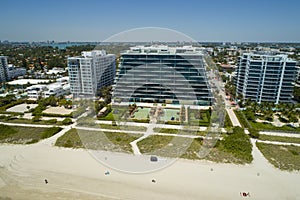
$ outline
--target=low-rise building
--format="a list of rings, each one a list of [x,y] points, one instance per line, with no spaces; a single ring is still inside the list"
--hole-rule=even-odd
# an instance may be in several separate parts
[[[45,98],[47,98],[51,96],[52,95],[53,95],[57,97],[65,94],[66,93],[65,90],[64,90],[62,85],[58,83],[56,83],[48,85],[45,91],[43,91],[42,96]]]
[[[11,80],[20,76],[24,76],[26,73],[26,69],[21,67],[16,67],[12,64],[8,64],[7,73],[7,80]]]
[[[33,99],[38,99],[38,98],[43,96],[43,92],[47,90],[47,85],[33,85],[26,88],[28,98]]]

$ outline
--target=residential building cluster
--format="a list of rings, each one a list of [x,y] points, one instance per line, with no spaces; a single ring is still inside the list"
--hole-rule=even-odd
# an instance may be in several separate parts
[[[52,95],[57,97],[60,96],[69,94],[70,89],[69,78],[67,77],[62,77],[64,78],[56,79],[58,80],[54,83],[48,84],[49,85],[43,84],[38,84],[27,87],[25,90],[27,93],[28,98],[32,99],[45,98],[52,96]]]
[[[29,98],[37,99],[41,97],[58,96],[71,93],[74,98],[96,98],[102,87],[113,85],[113,101],[146,102],[155,102],[177,104],[181,101],[194,105],[211,105],[213,101],[210,85],[207,79],[206,64],[203,55],[210,54],[217,65],[225,81],[234,80],[236,94],[244,99],[250,99],[259,103],[264,102],[285,103],[294,101],[293,93],[294,87],[300,87],[300,75],[299,65],[296,60],[299,59],[300,54],[294,47],[275,45],[262,45],[231,43],[225,43],[211,46],[207,43],[205,47],[165,45],[134,46],[120,53],[118,71],[116,71],[116,55],[108,54],[103,50],[82,51],[81,56],[67,57],[67,68],[54,67],[48,70],[46,66],[37,70],[18,67],[8,63],[7,56],[0,56],[0,83],[4,82],[19,89],[26,91]],[[64,77],[68,70],[69,80]],[[50,79],[58,81],[49,84]]]

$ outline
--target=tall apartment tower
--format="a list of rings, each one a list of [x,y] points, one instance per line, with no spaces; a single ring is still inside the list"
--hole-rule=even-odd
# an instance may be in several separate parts
[[[284,103],[291,102],[292,98],[293,88],[293,83],[294,83],[297,70],[296,69],[296,61],[289,59],[287,55],[276,55],[253,53],[244,53],[238,59],[237,65],[238,64],[236,80],[236,90],[237,94],[242,94],[245,99],[249,99],[255,101],[259,103],[264,102]]]
[[[114,87],[113,96],[113,101],[130,102],[155,102],[175,104],[204,105],[211,105],[212,99],[211,89],[207,79],[202,50],[193,46],[177,47],[173,47],[158,45],[154,45],[152,46],[139,46],[133,47],[121,53],[120,64]]]
[[[70,80],[70,90],[75,98],[79,97],[84,98],[93,98],[96,96],[98,89],[99,91],[102,87],[112,85],[113,83],[116,71],[116,59],[115,55],[111,54],[106,54],[106,51],[102,50],[94,50],[92,51],[83,51],[79,57],[72,57],[68,58],[68,69]]]
[[[8,79],[8,66],[7,57],[5,56],[0,56],[0,83],[2,82],[6,82]]]

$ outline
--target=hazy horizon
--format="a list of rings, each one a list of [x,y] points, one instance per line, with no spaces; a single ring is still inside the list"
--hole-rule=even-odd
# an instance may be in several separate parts
[[[129,2],[117,0],[107,1],[99,1],[93,0],[85,1],[79,0],[75,1],[61,0],[46,1],[30,0],[24,1],[18,0],[5,1],[1,1],[2,10],[0,14],[1,27],[0,40],[33,42],[34,41],[53,41],[100,42],[115,34],[136,28],[147,27],[160,27],[175,30],[185,34],[197,41],[202,42],[275,42],[287,43],[285,42],[298,43],[300,40],[300,13],[298,9],[300,6],[300,2],[296,0],[288,0],[283,2],[267,0],[263,1],[254,0],[250,2],[235,0],[226,1],[218,0],[213,2],[192,0],[186,1],[172,0],[160,1],[156,0],[150,1],[141,1],[133,0]]]

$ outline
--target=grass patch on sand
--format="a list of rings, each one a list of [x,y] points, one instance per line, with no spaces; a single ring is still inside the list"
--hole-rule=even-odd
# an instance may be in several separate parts
[[[233,133],[225,136],[223,140],[202,139],[198,138],[195,139],[178,137],[168,136],[152,135],[139,142],[138,143],[141,153],[150,154],[167,157],[179,157],[189,159],[203,159],[210,160],[215,162],[228,163],[242,164],[251,163],[253,159],[251,152],[252,150],[252,145],[248,136],[244,133],[242,129],[238,127],[233,129]],[[207,147],[212,146],[208,155],[202,156],[201,155],[204,151],[201,149],[204,144]]]
[[[150,136],[144,139],[137,143],[141,153],[151,155],[155,155],[165,157],[180,157],[186,150],[189,146],[191,142],[192,143],[193,139],[189,138],[178,137],[170,136],[150,135]]]
[[[38,127],[31,127],[13,126],[15,127],[0,124],[0,142],[3,143],[24,144],[29,144],[38,142],[39,140],[47,138],[52,136],[59,132],[62,129],[59,127],[44,128]]]
[[[59,121],[55,119],[45,120],[40,120],[36,121],[28,119],[22,118],[11,117],[1,116],[0,119],[1,122],[15,123],[26,124],[33,124],[50,125],[58,125],[56,126],[72,124],[73,123],[71,119],[70,118],[66,118],[62,121]]]
[[[300,147],[291,145],[280,145],[268,144],[257,142],[256,144],[259,149],[268,161],[277,168],[284,170],[290,171],[295,170],[300,170]]]
[[[86,148],[96,150],[103,150],[121,152],[131,153],[132,149],[130,143],[141,136],[137,134],[132,134],[112,132],[92,131],[72,129],[57,139],[55,146],[65,147],[72,148]]]
[[[156,128],[158,127],[154,128],[154,132],[160,133],[171,134],[189,135],[194,135],[205,136],[207,133],[208,132],[195,130],[184,128],[186,129],[180,129],[182,130],[177,129],[167,128]]]
[[[123,125],[119,125],[103,124],[99,124],[101,129],[107,129],[118,130],[133,131],[139,131],[144,132],[148,129],[146,127],[142,126],[135,126]]]
[[[259,140],[270,141],[286,142],[289,143],[298,143],[299,145],[300,141],[300,138],[293,137],[281,136],[275,136],[271,135],[259,134]]]
[[[223,163],[227,163],[242,164],[251,163],[253,159],[252,154],[251,156],[252,146],[248,136],[244,134],[240,133],[236,130],[232,134],[225,136],[223,140],[216,140],[204,139],[206,140],[199,139],[195,139],[187,150],[186,153],[181,156],[182,158],[191,159],[202,159],[209,160],[214,162]],[[201,149],[203,145],[208,147],[213,146],[210,150],[210,151],[207,155],[203,154],[207,148]]]
[[[277,131],[294,132],[300,132],[300,127],[293,127],[291,126],[285,125],[281,127],[277,127],[272,125],[273,124],[267,123],[262,123],[249,121],[249,122],[254,129],[264,131],[262,130]]]

